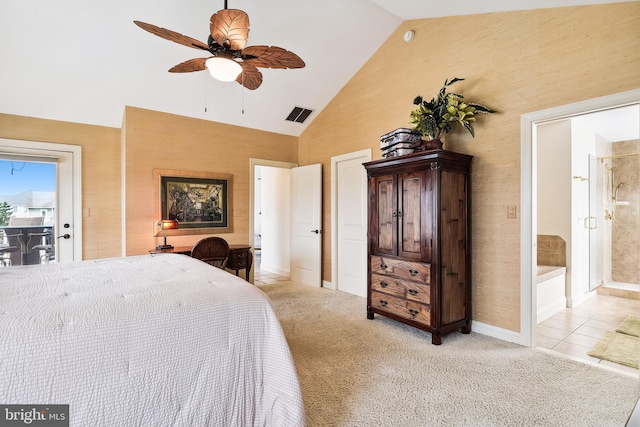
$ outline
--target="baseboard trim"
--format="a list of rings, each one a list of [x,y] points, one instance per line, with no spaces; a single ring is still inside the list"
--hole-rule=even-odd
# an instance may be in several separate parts
[[[331,282],[329,281],[323,280],[322,283],[321,287],[333,290],[337,290],[336,286]]]
[[[288,271],[281,270],[277,268],[268,265],[263,262],[261,262],[260,266],[260,270],[279,275],[281,276],[290,277],[290,272]]]
[[[571,297],[567,297],[567,307],[570,308],[574,308],[591,298],[597,294],[598,293],[594,290],[595,291],[590,291],[586,293],[579,295],[575,297],[569,296]]]
[[[526,345],[524,341],[521,333],[509,330],[480,322],[476,321],[472,321],[472,331],[485,335],[521,345]]]
[[[544,307],[540,308],[537,313],[537,322],[538,324],[549,318],[555,314],[567,308],[566,296],[562,298],[549,304]]]

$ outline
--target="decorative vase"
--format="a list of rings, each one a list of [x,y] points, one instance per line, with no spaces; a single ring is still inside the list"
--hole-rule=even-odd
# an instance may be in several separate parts
[[[435,138],[431,138],[429,139],[424,139],[423,138],[421,147],[423,152],[424,151],[440,150],[444,149],[444,144],[442,140],[440,139]]]

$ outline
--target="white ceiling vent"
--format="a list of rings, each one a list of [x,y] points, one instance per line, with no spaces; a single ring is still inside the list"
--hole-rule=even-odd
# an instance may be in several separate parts
[[[293,109],[287,117],[286,120],[289,121],[300,123],[304,123],[304,122],[309,116],[313,111],[313,110],[295,106]]]

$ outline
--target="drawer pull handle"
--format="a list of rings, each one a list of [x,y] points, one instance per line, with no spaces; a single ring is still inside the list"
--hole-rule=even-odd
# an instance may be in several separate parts
[[[415,317],[419,312],[419,311],[413,309],[409,309],[409,313],[413,316]]]
[[[413,289],[410,289],[408,290],[409,294],[410,294],[414,296],[418,294],[419,292],[417,290]]]
[[[418,271],[414,269],[410,269],[409,272],[411,275],[412,276],[416,276],[418,273]]]
[[[388,302],[384,300],[380,300],[380,302],[381,306],[386,307],[388,304]]]
[[[382,281],[381,280],[380,285],[383,288],[385,288],[389,285],[386,282]]]
[[[383,263],[380,265],[381,269],[385,270],[389,267],[385,264]]]

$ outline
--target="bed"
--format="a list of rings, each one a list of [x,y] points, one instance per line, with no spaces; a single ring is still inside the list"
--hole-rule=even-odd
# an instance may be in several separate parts
[[[304,409],[297,375],[285,337],[268,299],[261,290],[233,275],[186,256],[171,253],[61,264],[0,268],[0,404],[69,404],[69,417],[71,426],[301,426],[305,424]]]

